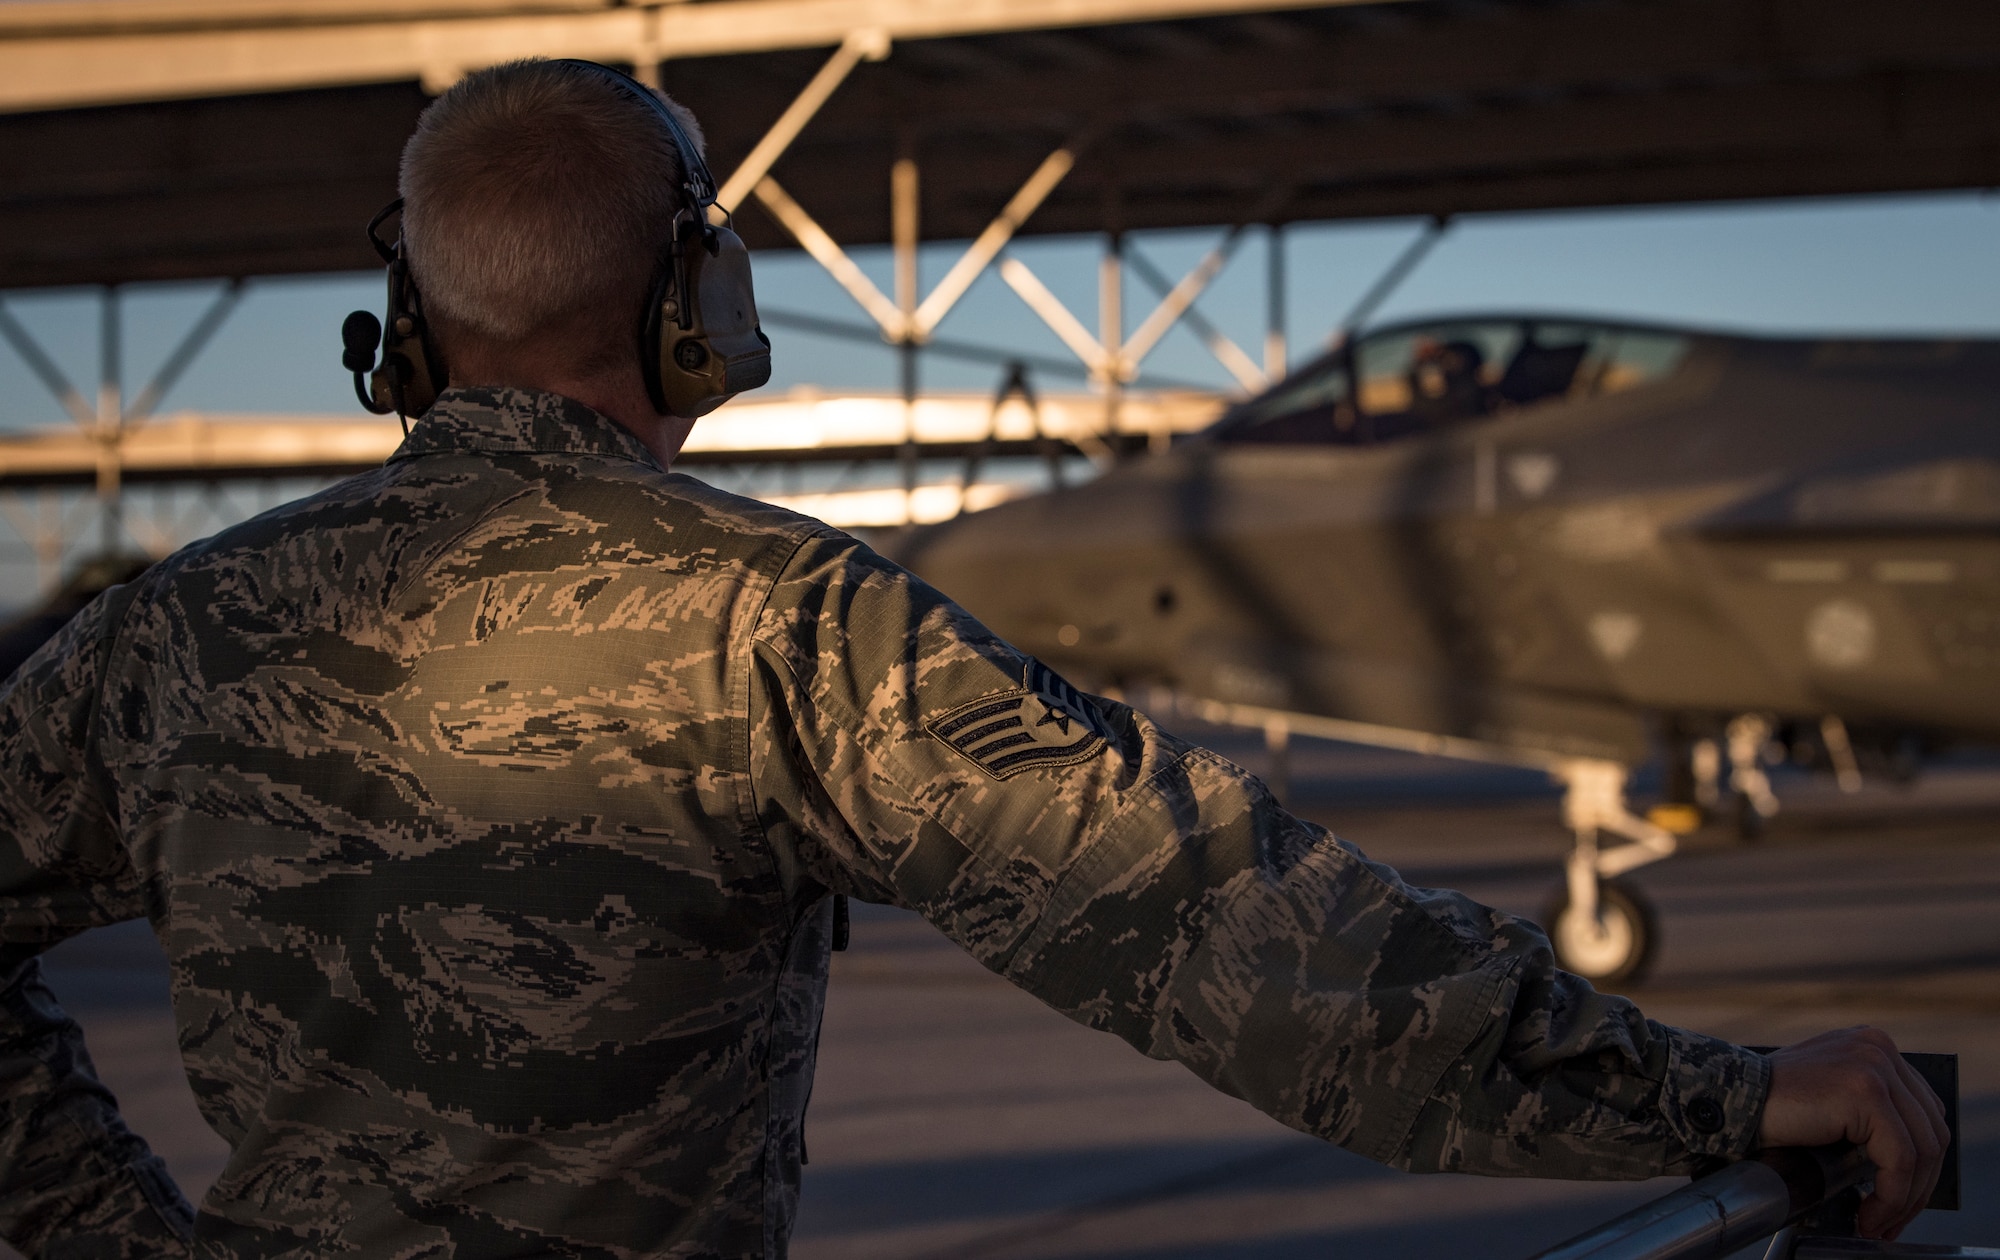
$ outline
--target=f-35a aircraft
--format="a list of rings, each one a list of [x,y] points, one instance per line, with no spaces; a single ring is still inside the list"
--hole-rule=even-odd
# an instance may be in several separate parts
[[[1777,809],[1762,762],[1775,747],[1813,755],[1851,784],[1869,764],[1895,768],[1943,741],[2000,739],[2000,342],[1972,340],[1795,340],[1501,314],[1387,326],[1332,351],[1169,452],[1119,465],[1094,481],[960,518],[909,538],[900,556],[1008,637],[1089,685],[1164,688],[1209,716],[1277,729],[1544,766],[1566,783],[1565,818],[1577,842],[1548,924],[1565,964],[1601,980],[1627,979],[1646,964],[1657,934],[1643,898],[1615,876],[1670,853],[1699,802],[1713,802],[1723,766],[1747,824]],[[1625,804],[1627,771],[1664,747],[1672,808],[1639,818]]]

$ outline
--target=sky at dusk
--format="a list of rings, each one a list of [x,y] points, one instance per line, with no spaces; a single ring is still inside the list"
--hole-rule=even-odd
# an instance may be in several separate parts
[[[1620,316],[1751,331],[2000,335],[2000,197],[1969,194],[1471,217],[1458,223],[1376,319],[1462,310],[1526,309]],[[338,323],[356,305],[380,310],[381,279],[363,275],[258,279],[213,343],[166,398],[162,411],[339,415],[359,412],[338,361]],[[1420,229],[1413,221],[1294,225],[1290,230],[1288,323],[1296,362],[1317,348],[1359,294]],[[774,328],[776,374],[770,391],[809,387],[830,391],[894,389],[895,361],[891,350]],[[8,293],[7,306],[89,394],[97,376],[98,296],[93,290]],[[214,293],[214,285],[133,285],[124,294],[126,390],[135,392]],[[1068,353],[998,278],[988,273],[945,322],[940,336],[1056,356]],[[1263,232],[1254,228],[1198,308],[1255,357],[1260,355],[1265,321]],[[802,254],[771,252],[755,259],[760,299],[765,308],[859,321],[862,314],[839,288]],[[1096,238],[1029,238],[1013,249],[1088,326],[1096,327]],[[11,349],[0,347],[0,429],[62,423],[61,410]],[[1231,380],[1193,336],[1181,329],[1168,337],[1144,365],[1164,377],[1225,387]],[[1177,277],[1221,237],[1220,230],[1135,234],[1131,242],[1159,268]],[[997,367],[930,360],[922,371],[928,388],[989,391],[999,376]],[[922,267],[926,286],[942,275],[963,244],[927,246]],[[1136,278],[1127,278],[1127,327],[1137,326],[1153,299]],[[877,248],[857,255],[885,291],[889,286],[888,254]],[[1080,388],[1050,378],[1043,389]]]

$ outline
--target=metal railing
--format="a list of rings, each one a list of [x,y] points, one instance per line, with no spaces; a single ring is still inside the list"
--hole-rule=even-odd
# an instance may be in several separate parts
[[[1848,1189],[1866,1180],[1873,1170],[1857,1149],[1777,1150],[1729,1166],[1540,1254],[1534,1260],[1715,1260],[1780,1231]]]
[[[1724,1168],[1539,1254],[1532,1260],[1720,1260],[1769,1237],[1763,1260],[1951,1260],[2000,1260],[2000,1249],[1882,1242],[1855,1237],[1855,1212],[1874,1169],[1858,1148],[1844,1146],[1813,1149],[1774,1149]],[[1950,1210],[1959,1206],[1957,1063],[1953,1055],[1906,1054],[1908,1061],[1933,1085],[1945,1107],[1952,1138],[1944,1169],[1929,1206]]]

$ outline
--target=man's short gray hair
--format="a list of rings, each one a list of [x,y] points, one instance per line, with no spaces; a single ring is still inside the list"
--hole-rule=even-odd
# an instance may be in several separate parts
[[[469,335],[505,345],[550,335],[602,346],[607,355],[629,351],[650,281],[680,201],[680,163],[670,137],[655,115],[607,75],[590,67],[527,59],[474,72],[447,91],[424,112],[402,155],[399,184],[405,203],[402,229],[427,315],[443,323],[447,352],[452,335]],[[696,146],[702,136],[691,113],[668,101]]]

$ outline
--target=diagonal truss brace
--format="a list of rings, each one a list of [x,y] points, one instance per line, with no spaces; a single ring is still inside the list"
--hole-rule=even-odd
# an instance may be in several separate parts
[[[1227,264],[1243,237],[1243,225],[1238,225],[1177,284],[1172,284],[1135,248],[1128,246],[1126,259],[1136,274],[1160,295],[1160,303],[1127,342],[1126,353],[1136,374],[1137,367],[1175,324],[1185,321],[1215,358],[1250,393],[1261,391],[1268,383],[1268,376],[1243,349],[1193,309],[1195,301]]]
[[[4,306],[0,303],[0,337],[7,341],[76,423],[87,428],[97,423],[96,411],[31,334]]]
[[[106,427],[116,430],[148,420],[162,399],[197,357],[241,299],[245,286],[241,278],[232,278],[223,288],[128,407],[117,408],[115,415],[100,415],[25,327],[0,303],[0,339],[4,339],[19,355],[75,422],[87,429]]]
[[[1086,366],[1100,383],[1127,383],[1137,378],[1142,362],[1176,323],[1184,321],[1194,327],[1212,353],[1246,390],[1254,392],[1266,386],[1266,376],[1243,350],[1193,310],[1194,302],[1226,265],[1243,237],[1243,225],[1237,225],[1177,283],[1171,283],[1128,244],[1126,257],[1141,276],[1162,295],[1159,303],[1124,344],[1115,351],[1098,339],[1020,259],[1009,257],[1000,266],[1000,276]]]
[[[149,419],[165,395],[197,357],[239,302],[244,292],[244,282],[240,277],[230,279],[203,314],[163,362],[155,374],[120,417],[121,424],[137,424]]]
[[[1040,280],[1028,267],[1017,258],[1009,257],[1000,266],[1000,276],[1090,370],[1095,379],[1108,380],[1121,367],[1098,340]]]
[[[1427,220],[1419,232],[1339,322],[1329,344],[1338,346],[1360,329],[1415,270],[1452,227],[1454,221],[1448,216],[1438,216]]]
[[[919,339],[928,336],[1038,207],[1075,166],[1075,144],[1053,150],[918,307],[914,317],[914,332]]]
[[[874,284],[832,237],[769,175],[763,176],[753,189],[756,197],[882,329],[885,339],[898,344],[921,344],[1032,214],[1075,165],[1074,145],[1053,150],[912,314],[906,314]]]
[[[719,225],[758,187],[781,156],[861,60],[880,61],[888,56],[891,44],[886,32],[878,28],[852,31],[718,191],[716,203],[711,209],[710,218]]]
[[[911,307],[908,276],[899,278],[899,301],[888,298],[832,236],[770,175],[770,169],[861,60],[880,60],[889,54],[888,34],[872,28],[852,32],[721,188],[710,216],[719,223],[734,212],[746,195],[754,195],[878,326],[886,341],[907,346],[922,345],[975,282],[999,256],[1026,221],[1072,170],[1082,141],[1073,141],[1051,152],[921,302]],[[1125,344],[1112,349],[1092,335],[1019,259],[1007,258],[999,268],[1003,279],[1103,383],[1114,384],[1136,379],[1140,364],[1174,325],[1186,320],[1217,359],[1245,389],[1255,392],[1266,384],[1265,374],[1236,344],[1192,310],[1194,302],[1226,265],[1243,237],[1240,223],[1177,284],[1168,285],[1157,270],[1135,254],[1135,270],[1161,293],[1161,301]]]
[[[758,199],[829,275],[839,283],[881,329],[886,339],[896,342],[907,340],[909,319],[869,278],[854,261],[810,215],[771,177],[766,175],[756,185],[754,191]]]
[[[855,67],[863,60],[882,60],[890,52],[890,36],[878,27],[853,30],[723,185],[710,212],[712,221],[723,222],[752,194],[878,325],[887,341],[907,345],[922,344],[1029,217],[1073,168],[1077,143],[1058,148],[1046,158],[923,301],[911,309],[888,298],[840,246],[769,173],[772,167]]]

